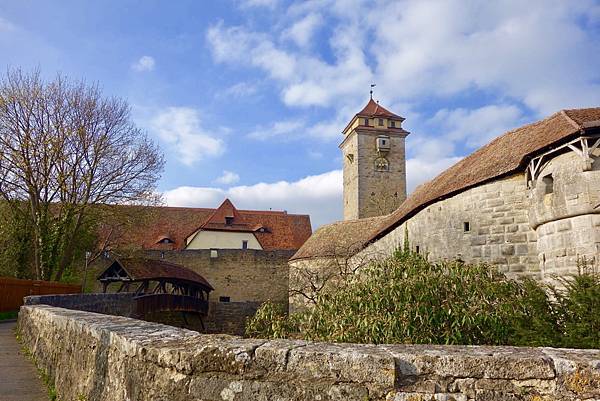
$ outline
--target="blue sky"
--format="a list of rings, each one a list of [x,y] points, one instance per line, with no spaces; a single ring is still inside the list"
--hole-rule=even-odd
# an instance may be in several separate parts
[[[600,1],[391,1],[321,0],[290,2],[279,0],[168,1],[0,1],[0,67],[40,68],[45,76],[51,77],[59,71],[71,77],[99,83],[107,94],[128,99],[135,121],[162,147],[168,163],[158,187],[168,205],[216,207],[227,195],[241,208],[278,209],[311,214],[314,227],[341,218],[341,160],[338,147],[343,126],[368,100],[369,83],[377,83],[375,96],[385,106],[406,118],[409,191],[504,131],[544,117],[563,108],[600,106]]]

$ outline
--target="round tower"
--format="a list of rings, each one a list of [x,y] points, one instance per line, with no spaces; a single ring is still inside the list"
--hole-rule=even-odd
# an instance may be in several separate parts
[[[405,131],[401,125],[404,119],[381,106],[371,98],[367,104],[360,112],[356,114],[343,131],[344,139],[339,146],[343,155],[343,183],[344,220],[350,220],[384,215],[393,212],[406,198],[406,178],[405,139],[409,132]]]

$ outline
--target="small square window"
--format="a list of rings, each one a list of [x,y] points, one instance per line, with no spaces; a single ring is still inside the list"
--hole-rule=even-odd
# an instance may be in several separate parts
[[[383,126],[384,124],[384,119],[380,118],[378,120],[378,124],[379,126]]]
[[[542,178],[543,188],[543,190],[545,195],[550,194],[552,194],[554,190],[554,182],[552,174],[550,174]]]
[[[230,297],[228,296],[220,296],[219,298],[219,302],[226,303],[230,302]]]
[[[248,249],[248,240],[243,240],[242,243],[242,249]]]
[[[218,256],[218,250],[216,249],[210,249],[210,257],[213,258],[217,258]]]
[[[470,231],[470,222],[463,222],[463,228],[464,232],[466,232]]]
[[[394,128],[395,128],[395,121],[389,121],[389,127]]]
[[[228,225],[232,225],[233,223],[233,219],[235,219],[231,216],[226,216],[225,219],[225,224]]]

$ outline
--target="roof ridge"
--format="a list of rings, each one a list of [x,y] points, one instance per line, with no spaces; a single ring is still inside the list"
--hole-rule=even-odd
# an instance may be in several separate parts
[[[583,129],[582,128],[578,123],[569,116],[566,109],[562,109],[559,113],[564,117],[566,118],[569,123],[579,130]],[[557,114],[556,112],[555,114]]]

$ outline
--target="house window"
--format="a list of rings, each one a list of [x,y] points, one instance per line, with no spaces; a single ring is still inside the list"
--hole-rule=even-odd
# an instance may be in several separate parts
[[[470,222],[463,222],[463,228],[464,232],[466,232],[470,231]]]
[[[544,186],[543,189],[544,189],[544,193],[545,195],[550,194],[552,194],[554,190],[554,182],[552,174],[550,174],[542,178],[542,182]]]
[[[242,243],[242,249],[248,249],[248,240],[243,240]]]
[[[210,249],[210,257],[213,258],[217,258],[218,256],[218,250],[216,249]]]
[[[233,223],[233,219],[235,219],[231,216],[226,216],[225,219],[225,224],[228,225],[232,225]]]
[[[228,296],[220,296],[219,298],[219,302],[226,303],[230,302],[230,297]]]
[[[384,120],[383,118],[379,118],[378,120],[378,124],[379,126],[383,126],[384,124]]]

